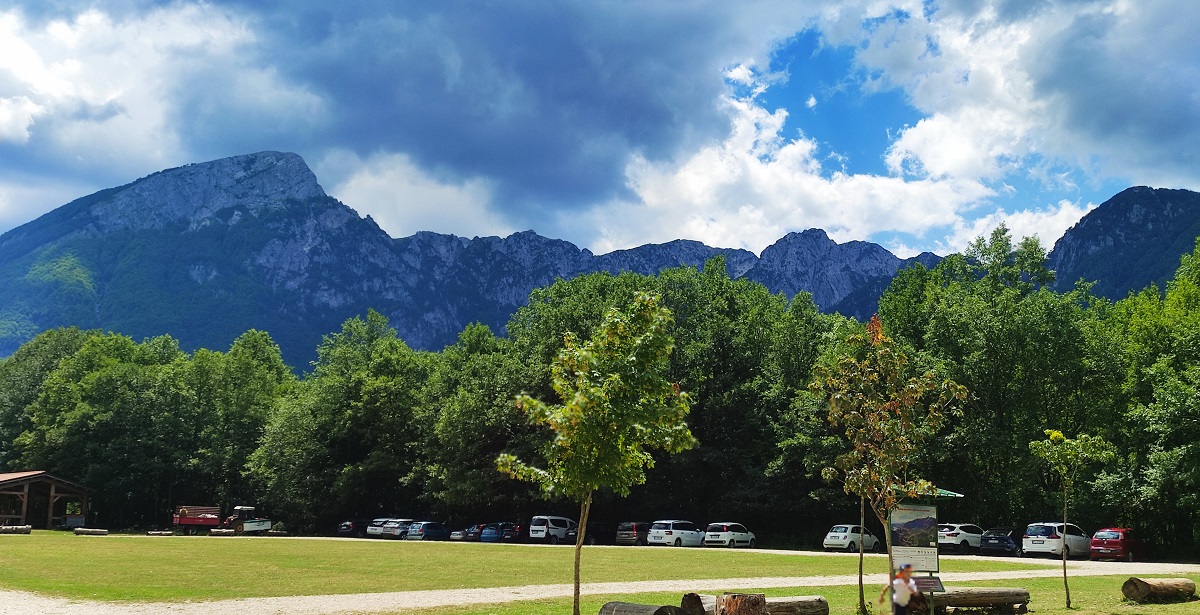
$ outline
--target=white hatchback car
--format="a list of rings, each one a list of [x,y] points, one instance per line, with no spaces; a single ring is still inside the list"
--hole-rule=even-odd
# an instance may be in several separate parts
[[[737,546],[754,547],[755,543],[755,535],[740,524],[731,522],[715,522],[708,525],[703,540],[703,546],[723,546],[732,548]]]
[[[383,527],[387,522],[392,520],[392,518],[377,518],[372,520],[366,529],[366,536],[369,538],[382,538]]]
[[[702,546],[705,534],[693,522],[682,520],[660,520],[652,523],[647,536],[647,545],[699,546]]]
[[[880,552],[880,540],[868,531],[858,525],[846,524],[834,526],[827,534],[823,542],[823,548],[827,550],[836,550],[857,551],[859,544],[863,545],[863,550],[871,552]]]
[[[1062,556],[1065,548],[1067,558],[1072,556],[1087,557],[1090,550],[1090,537],[1076,525],[1068,523],[1063,531],[1064,524],[1060,522],[1031,523],[1026,527],[1022,542],[1023,555],[1028,556],[1039,553],[1045,553]]]
[[[980,549],[981,541],[984,529],[974,524],[938,524],[938,549],[951,549],[964,554],[968,553],[972,549],[977,551]]]

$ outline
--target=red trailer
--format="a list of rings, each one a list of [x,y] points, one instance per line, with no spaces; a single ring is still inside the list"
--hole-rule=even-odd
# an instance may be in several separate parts
[[[219,506],[203,506],[183,505],[178,507],[173,517],[173,523],[175,527],[190,535],[194,535],[201,531],[217,528],[221,523]]]

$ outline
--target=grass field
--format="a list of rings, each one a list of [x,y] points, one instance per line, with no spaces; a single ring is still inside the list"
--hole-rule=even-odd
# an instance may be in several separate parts
[[[29,536],[0,536],[0,587],[71,598],[110,601],[170,601],[533,585],[570,583],[573,548],[390,541],[183,537],[154,538],[135,536],[80,537],[58,532],[39,532]],[[583,582],[607,582],[716,578],[851,575],[857,573],[857,558],[805,553],[755,553],[720,549],[590,548],[584,552]],[[1180,615],[1197,612],[1196,604],[1144,607],[1121,603],[1119,587],[1126,577],[1078,577],[1071,582],[1077,608],[1067,612],[1063,607],[1061,579],[1028,579],[970,583],[974,585],[1019,585],[1031,589],[1035,613],[1054,615]],[[428,610],[422,615],[543,614],[569,612],[570,598]],[[1055,566],[1053,561],[942,558],[942,572],[1012,571]],[[738,590],[773,595],[820,594],[827,597],[835,615],[852,615],[858,592],[853,585],[821,588]],[[613,599],[677,605],[680,595],[627,595],[618,596],[585,596],[586,612],[596,612],[601,604]],[[867,574],[886,572],[886,558],[872,555],[866,562]],[[868,599],[876,597],[879,587],[870,587]]]

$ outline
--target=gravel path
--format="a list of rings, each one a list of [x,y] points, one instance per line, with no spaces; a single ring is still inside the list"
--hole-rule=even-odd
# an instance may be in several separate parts
[[[259,598],[183,603],[108,603],[47,597],[25,592],[0,590],[0,615],[145,615],[158,614],[181,615],[277,615],[357,615],[377,613],[393,613],[424,608],[568,597],[572,595],[571,584],[555,584],[471,589],[435,590],[385,593]],[[853,585],[857,583],[857,575],[836,576],[776,577],[595,583],[582,584],[580,592],[586,595],[666,592],[682,594],[691,591],[712,593],[740,589]],[[1200,574],[1200,565],[1178,564],[1095,562],[1070,562],[1071,576]],[[948,584],[980,580],[1056,577],[1062,574],[1057,562],[1030,562],[1030,569],[1018,571],[971,573],[944,573],[939,576]],[[866,585],[881,586],[886,583],[885,575],[865,575]]]

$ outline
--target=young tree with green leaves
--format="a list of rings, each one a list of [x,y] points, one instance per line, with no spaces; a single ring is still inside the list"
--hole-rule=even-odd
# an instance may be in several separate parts
[[[513,477],[539,483],[548,494],[565,496],[580,502],[581,508],[574,563],[574,615],[580,615],[580,560],[593,493],[607,487],[623,497],[628,495],[631,487],[645,482],[645,469],[655,464],[650,448],[660,448],[672,454],[697,444],[686,424],[688,397],[664,377],[674,342],[669,332],[673,320],[670,311],[660,305],[658,296],[638,292],[628,309],[610,309],[590,340],[579,344],[572,333],[565,333],[565,346],[551,366],[551,385],[564,403],[552,405],[522,394],[516,401],[535,423],[548,425],[556,435],[546,448],[546,468],[531,467],[510,454],[501,454],[497,459],[497,469]]]
[[[1066,542],[1066,528],[1070,493],[1084,468],[1093,463],[1110,461],[1115,455],[1113,446],[1101,437],[1083,434],[1074,439],[1067,439],[1061,431],[1049,429],[1045,431],[1047,439],[1031,441],[1028,446],[1034,456],[1046,463],[1061,483],[1063,495],[1063,537],[1062,560],[1066,608],[1071,609],[1071,600],[1067,574],[1066,562],[1069,552]]]
[[[851,335],[848,350],[835,364],[818,364],[811,391],[828,399],[830,424],[844,430],[851,449],[837,457],[834,468],[827,468],[823,473],[828,480],[834,480],[840,471],[846,493],[858,496],[869,506],[885,529],[890,571],[894,569],[888,517],[903,500],[936,493],[933,483],[910,474],[910,467],[920,453],[922,444],[942,427],[948,416],[957,412],[968,395],[966,388],[948,379],[940,379],[932,372],[911,376],[907,355],[883,333],[879,318],[875,315],[869,322],[864,333]],[[860,539],[859,613],[868,613],[862,582],[862,543]]]

